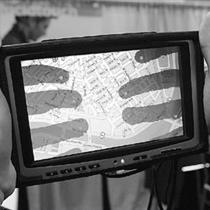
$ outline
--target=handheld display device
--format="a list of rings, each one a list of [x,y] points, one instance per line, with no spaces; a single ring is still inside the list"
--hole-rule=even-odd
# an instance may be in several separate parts
[[[9,46],[1,47],[1,87],[7,98],[10,105],[13,122],[13,161],[18,174],[18,186],[45,183],[95,174],[112,170],[136,168],[143,164],[174,156],[184,155],[207,148],[207,132],[204,119],[202,99],[203,83],[203,60],[200,49],[197,32],[180,33],[157,33],[110,35],[45,41],[40,43]]]

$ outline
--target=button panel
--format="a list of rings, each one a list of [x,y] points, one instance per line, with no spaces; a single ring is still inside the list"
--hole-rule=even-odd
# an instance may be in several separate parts
[[[47,176],[51,177],[54,176],[58,175],[58,172],[56,171],[50,171],[52,172],[47,172],[46,175]]]
[[[100,167],[100,164],[96,163],[97,164],[93,164],[89,165],[89,168],[92,169],[96,169]]]
[[[61,172],[60,173],[64,175],[65,174],[70,174],[72,171],[72,169],[63,169],[59,171]]]
[[[148,159],[147,158],[149,157],[146,155],[138,155],[140,156],[136,156],[132,159],[135,161]]]
[[[79,166],[81,167],[77,167],[76,166],[75,171],[80,172],[87,170],[86,169],[86,167],[84,166]]]

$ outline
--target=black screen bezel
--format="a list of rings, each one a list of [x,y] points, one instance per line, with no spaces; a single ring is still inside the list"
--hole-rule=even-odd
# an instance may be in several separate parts
[[[114,157],[121,155],[126,155],[137,152],[159,148],[170,145],[189,140],[193,137],[193,115],[192,96],[190,63],[189,43],[185,41],[177,41],[175,42],[159,42],[140,44],[123,44],[120,46],[111,45],[106,48],[96,44],[93,48],[90,45],[88,49],[87,46],[77,48],[76,44],[73,48],[63,50],[57,47],[55,51],[42,50],[41,52],[37,50],[28,54],[18,55],[10,58],[10,66],[12,78],[16,109],[17,109],[17,116],[20,135],[21,145],[23,153],[23,158],[25,166],[30,167],[65,164],[93,160],[97,160]],[[180,75],[180,84],[182,100],[183,128],[184,135],[182,136],[161,140],[153,141],[117,147],[101,150],[61,157],[34,161],[31,141],[26,140],[31,138],[25,96],[20,61],[34,59],[52,57],[75,55],[80,55],[90,53],[96,53],[116,51],[163,47],[174,46],[179,47],[180,51],[179,55]]]

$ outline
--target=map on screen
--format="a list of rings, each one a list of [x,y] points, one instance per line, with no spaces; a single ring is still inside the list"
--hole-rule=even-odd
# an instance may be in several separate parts
[[[179,47],[165,47],[163,48],[155,48],[123,51],[80,55],[74,55],[62,57],[45,58],[21,61],[22,72],[23,76],[26,101],[31,134],[34,161],[69,155],[146,142],[154,140],[183,135],[183,128],[180,84],[179,71]]]

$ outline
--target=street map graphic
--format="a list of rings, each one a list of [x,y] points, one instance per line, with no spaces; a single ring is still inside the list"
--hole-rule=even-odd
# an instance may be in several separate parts
[[[183,128],[180,85],[179,74],[179,63],[178,52],[179,48],[175,47],[167,47],[163,48],[157,48],[115,52],[69,56],[61,57],[21,61],[28,114],[31,132],[33,150],[35,161],[39,160],[92,151],[145,142],[175,136],[183,135]]]

